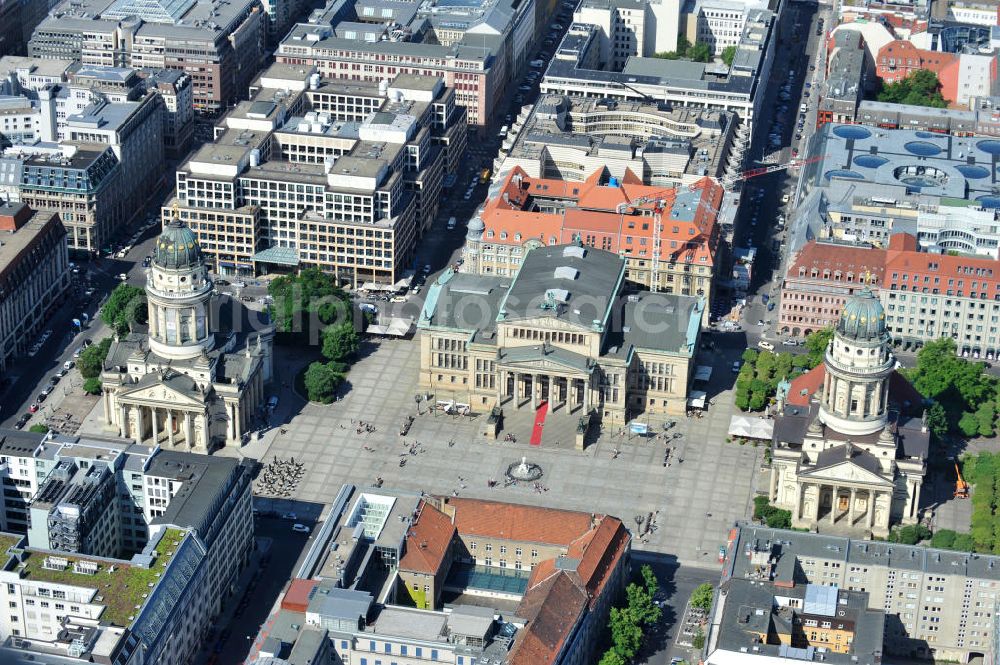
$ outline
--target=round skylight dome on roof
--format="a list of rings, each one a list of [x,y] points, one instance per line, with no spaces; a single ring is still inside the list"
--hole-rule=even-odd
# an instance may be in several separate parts
[[[835,135],[841,138],[846,139],[862,140],[871,137],[871,132],[866,128],[854,125],[842,125],[836,127],[832,130]]]
[[[868,154],[863,154],[854,158],[854,165],[866,168],[877,168],[889,162],[889,160],[880,156]]]
[[[988,177],[990,175],[990,171],[982,166],[974,165],[959,165],[955,167],[957,171],[967,178],[970,179],[980,179]]]
[[[942,148],[935,144],[925,141],[911,141],[903,145],[905,149],[912,154],[919,156],[928,157],[935,156],[942,152]]]
[[[933,187],[940,187],[948,184],[948,175],[942,170],[931,166],[915,165],[909,165],[896,168],[893,173],[894,177],[902,183],[910,187],[918,189]]]
[[[827,171],[825,174],[826,179],[829,180],[836,178],[858,179],[861,180],[865,179],[863,175],[854,171],[846,169],[834,169],[836,170]]]
[[[1000,208],[1000,196],[988,196],[982,196],[976,199],[976,200],[982,207],[987,208]]]
[[[976,147],[986,153],[993,155],[1000,155],[1000,140],[992,139],[987,139],[977,142]]]

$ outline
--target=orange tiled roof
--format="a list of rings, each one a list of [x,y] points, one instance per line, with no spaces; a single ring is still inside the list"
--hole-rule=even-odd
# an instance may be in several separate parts
[[[808,406],[812,395],[821,389],[825,375],[825,365],[821,363],[820,365],[797,377],[790,382],[790,389],[786,400],[786,404],[796,406]]]
[[[569,546],[568,556],[581,559],[576,572],[587,591],[592,603],[599,598],[610,574],[615,568],[626,549],[630,540],[629,532],[618,518],[606,516],[601,521],[597,528],[592,530],[585,536]]]
[[[943,293],[948,289],[947,279],[963,280],[964,291],[969,293],[973,281],[977,282],[976,292],[990,291],[990,298],[1000,290],[1000,262],[993,259],[920,252],[909,249],[916,246],[916,239],[908,234],[897,234],[892,237],[887,255],[885,270],[890,272],[925,275],[938,278],[937,288]],[[949,288],[957,290],[963,289],[955,284]],[[931,288],[935,288],[933,283],[929,282]]]
[[[586,592],[573,582],[565,572],[559,571],[529,587],[518,607],[517,615],[527,619],[527,625],[518,634],[509,656],[508,665],[548,665],[555,662],[587,606]]]
[[[412,525],[407,535],[405,553],[399,565],[401,570],[430,574],[436,574],[443,563],[456,532],[455,527],[447,516],[431,504],[423,501],[418,519]]]
[[[556,545],[567,546],[591,529],[591,516],[587,513],[459,497],[448,498],[447,502],[455,511],[454,524],[459,534],[466,534]]]
[[[482,217],[485,227],[484,238],[494,244],[522,244],[535,237],[548,245],[553,238],[558,242],[571,242],[578,235],[590,245],[640,258],[651,258],[652,240],[656,231],[651,215],[636,214],[636,209],[649,210],[662,201],[661,259],[712,266],[718,236],[715,220],[723,195],[723,187],[706,177],[693,186],[694,198],[687,195],[681,208],[677,198],[688,190],[643,185],[630,170],[615,187],[600,184],[603,170],[596,170],[584,183],[547,179],[532,179],[519,167],[515,167],[507,176],[498,191],[484,206]],[[566,202],[567,206],[562,214],[536,212],[529,209],[533,197],[555,198]],[[641,204],[637,203],[643,196],[656,199]]]
[[[844,274],[853,273],[856,278],[870,271],[875,284],[881,284],[883,280],[886,250],[881,249],[819,242],[812,240],[804,246],[788,269],[787,276],[792,279],[798,278],[800,268],[805,268],[807,278],[812,269],[816,267],[821,277],[825,269],[832,273],[839,271]]]

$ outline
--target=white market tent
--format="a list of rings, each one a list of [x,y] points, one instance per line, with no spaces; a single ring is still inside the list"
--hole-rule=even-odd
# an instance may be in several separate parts
[[[764,418],[735,415],[731,419],[728,434],[734,437],[738,437],[763,440],[771,440],[773,435],[773,429],[774,425],[773,421]]]
[[[689,408],[704,409],[707,401],[707,393],[704,391],[690,391],[688,398],[688,404]]]
[[[368,334],[389,337],[407,337],[413,332],[414,326],[412,319],[397,317],[392,317],[387,324],[375,324],[369,325],[365,332]]]

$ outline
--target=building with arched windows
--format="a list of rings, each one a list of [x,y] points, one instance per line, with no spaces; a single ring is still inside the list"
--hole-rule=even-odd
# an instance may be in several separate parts
[[[885,538],[894,523],[912,524],[919,520],[920,491],[925,473],[929,444],[928,429],[919,416],[922,408],[920,397],[906,380],[895,371],[896,360],[890,350],[885,311],[876,295],[866,286],[846,302],[826,352],[824,363],[792,381],[781,405],[782,411],[775,422],[773,460],[769,491],[771,503],[792,512],[792,526],[828,531],[861,532]]]
[[[148,312],[148,331],[134,331],[112,343],[101,374],[105,422],[127,438],[207,453],[223,445],[239,444],[265,405],[264,385],[271,380],[274,327],[264,314],[252,313],[231,297],[213,297],[213,288],[195,234],[177,219],[169,223],[157,240],[145,290]]]

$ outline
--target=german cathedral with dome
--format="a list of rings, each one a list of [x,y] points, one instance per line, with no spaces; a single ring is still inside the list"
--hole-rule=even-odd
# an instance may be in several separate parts
[[[896,371],[882,305],[869,288],[862,289],[846,303],[822,364],[794,380],[779,397],[779,412],[775,422],[769,495],[772,505],[792,511],[792,526],[828,533],[885,537],[894,524],[912,524],[919,520],[920,494],[929,452],[929,435],[923,417],[921,397],[901,374]]]
[[[112,343],[101,375],[105,424],[123,436],[146,444],[208,453],[224,445],[238,445],[251,430],[256,417],[261,414],[266,399],[263,387],[271,381],[274,329],[265,314],[250,311],[234,298],[215,295],[195,234],[178,220],[168,223],[157,240],[145,287],[148,312],[148,331],[134,331]]]

